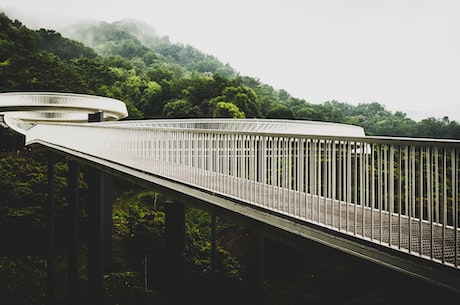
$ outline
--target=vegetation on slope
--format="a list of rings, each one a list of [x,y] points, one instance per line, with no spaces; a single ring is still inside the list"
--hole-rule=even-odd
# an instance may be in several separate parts
[[[131,119],[137,118],[182,117],[248,117],[295,119],[325,121],[353,124],[364,127],[368,135],[452,138],[460,138],[460,125],[446,116],[442,118],[429,118],[416,122],[401,112],[393,113],[377,102],[361,104],[354,106],[338,101],[329,101],[322,104],[312,104],[292,96],[284,90],[278,90],[251,77],[238,75],[230,66],[220,63],[214,56],[206,55],[192,47],[171,43],[167,37],[160,37],[147,25],[126,20],[110,24],[104,23],[86,25],[73,29],[72,36],[92,46],[99,54],[78,42],[64,38],[58,33],[44,29],[33,31],[2,14],[0,18],[0,91],[64,91],[102,95],[117,98],[127,103]]]

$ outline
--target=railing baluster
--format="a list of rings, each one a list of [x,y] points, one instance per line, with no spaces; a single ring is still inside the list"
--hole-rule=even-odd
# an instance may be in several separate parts
[[[360,198],[361,218],[361,236],[365,239],[365,231],[366,221],[365,217],[366,211],[365,206],[367,190],[366,184],[366,180],[367,174],[366,175],[367,163],[367,154],[365,150],[366,146],[365,142],[359,142],[360,155],[359,159],[359,163],[360,171],[359,169],[360,181],[360,187],[359,194]]]
[[[326,139],[323,144],[324,147],[323,152],[324,157],[323,158],[323,178],[322,187],[323,191],[322,194],[323,216],[324,220],[323,224],[327,226],[327,208],[328,188],[329,190],[328,183],[328,176],[329,155],[328,142]]]
[[[371,185],[370,192],[371,190],[371,201],[370,199],[371,207],[371,223],[370,236],[371,240],[374,240],[374,216],[376,197],[376,183],[375,179],[376,171],[376,162],[375,158],[376,152],[377,149],[376,144],[372,144],[371,151],[370,150],[371,156],[371,175],[370,179]],[[378,173],[378,168],[377,171]]]
[[[419,255],[422,256],[423,252],[423,245],[422,241],[423,235],[423,221],[424,213],[423,209],[424,205],[424,184],[423,167],[424,161],[423,163],[424,155],[424,149],[422,146],[420,149],[420,153],[419,180],[419,216],[418,220],[419,230],[419,234],[418,238],[419,244]]]
[[[428,148],[426,154],[427,161],[426,168],[426,173],[427,195],[427,220],[430,225],[430,234],[429,232],[430,239],[429,246],[430,244],[429,255],[432,260],[433,258],[433,208],[432,177],[433,174],[432,169],[432,159],[431,148]]]
[[[389,183],[386,189],[389,189],[389,210],[388,208],[389,214],[389,234],[388,243],[390,247],[392,246],[393,222],[393,217],[395,200],[394,187],[394,175],[395,177],[394,168],[395,164],[394,163],[394,153],[395,153],[393,144],[389,148]]]
[[[330,182],[331,190],[331,194],[330,198],[331,202],[331,228],[334,228],[335,220],[335,204],[337,193],[337,161],[337,148],[338,142],[334,140],[335,141],[331,141],[332,145],[332,151],[331,162],[332,166],[331,171],[331,178]]]
[[[310,140],[309,144],[310,146],[310,150],[309,148],[310,154],[310,164],[309,177],[310,175],[309,184],[309,189],[310,199],[309,203],[310,207],[310,220],[314,222],[314,209],[315,199],[317,194],[316,193],[316,141],[314,140]]]
[[[348,222],[347,221],[348,210],[347,205],[348,207],[347,194],[347,153],[348,141],[343,141],[342,150],[342,158],[341,162],[342,166],[341,183],[341,203],[340,205],[341,209],[340,213],[341,227],[342,228],[346,231]],[[342,215],[344,211],[343,209],[345,206],[345,219]]]
[[[398,145],[398,161],[397,159],[398,165],[398,174],[397,183],[398,187],[397,191],[398,201],[398,226],[397,245],[398,249],[401,249],[402,221],[403,208],[402,207],[403,195],[402,197],[403,191],[402,185],[403,177],[403,166],[402,147]]]
[[[251,187],[252,185],[251,192],[253,197],[252,201],[256,203],[257,205],[258,201],[258,193],[256,188],[258,183],[258,171],[257,156],[258,152],[257,149],[259,140],[257,135],[251,135],[251,148],[250,146],[251,154],[251,164],[252,178]]]
[[[317,223],[321,223],[320,218],[320,208],[322,192],[322,186],[321,188],[322,178],[322,169],[321,165],[322,155],[322,143],[321,141],[317,141],[317,153],[316,157],[317,157],[316,163],[317,169],[317,184],[316,189],[317,187],[317,191],[316,204],[317,202],[316,209],[317,220],[316,218]]]
[[[353,163],[352,170],[353,168],[352,177],[353,177],[352,184],[352,192],[353,196],[352,200],[353,206],[353,234],[356,235],[357,233],[357,226],[358,216],[357,218],[358,210],[358,159],[358,155],[356,151],[357,149],[357,144],[355,141],[353,144],[354,148],[352,152],[354,156],[352,158],[352,165]]]
[[[280,210],[279,205],[281,201],[282,176],[282,159],[281,161],[282,156],[280,155],[282,152],[282,142],[277,136],[275,139],[275,146],[274,153],[276,157],[275,158],[275,168],[274,168],[276,176],[276,200],[274,204],[276,210]]]
[[[412,146],[411,149],[411,183],[412,187],[411,194],[411,205],[410,212],[411,212],[409,225],[410,231],[409,237],[410,241],[409,252],[412,252],[413,248],[412,247],[412,238],[413,234],[415,237],[415,234],[411,231],[416,229],[415,225],[415,223],[413,228],[412,223],[412,219],[414,219],[414,223],[417,219],[416,210],[416,192],[417,188],[416,177],[416,160],[417,152],[414,146]]]
[[[304,190],[304,178],[303,174],[304,170],[304,150],[303,139],[297,139],[297,144],[296,148],[297,148],[296,156],[297,162],[296,167],[297,187],[297,196],[296,201],[297,213],[295,213],[296,216],[301,217],[302,217],[302,211],[301,207],[302,203],[301,197],[302,199],[302,194],[306,193],[306,190]]]
[[[377,158],[378,164],[378,173],[377,171],[378,177],[378,187],[377,192],[378,200],[379,222],[379,243],[383,243],[383,206],[384,194],[383,190],[384,186],[384,178],[381,177],[385,175],[382,160],[382,156],[384,149],[384,145],[379,145],[378,150],[378,160]]]
[[[452,148],[451,159],[452,157],[452,192],[453,202],[452,206],[454,235],[454,264],[457,268],[459,265],[459,236],[458,238],[459,221],[458,217],[459,211],[459,198],[458,200],[459,192],[458,186],[459,164],[458,156],[459,152]]]
[[[443,212],[442,221],[442,263],[445,263],[446,259],[446,228],[448,223],[447,214],[448,199],[447,196],[447,170],[448,172],[447,163],[447,149],[444,148],[442,151],[443,151],[443,167],[442,171],[443,177],[442,175],[443,187],[443,199],[442,214]]]

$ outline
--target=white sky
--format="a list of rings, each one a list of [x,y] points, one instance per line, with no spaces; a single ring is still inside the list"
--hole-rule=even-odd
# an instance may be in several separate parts
[[[456,0],[195,0],[131,0],[127,1],[87,0],[0,0],[0,9],[4,9],[10,18],[19,19],[28,27],[45,27],[58,30],[65,24],[78,19],[96,19],[110,22],[126,18],[135,18],[151,24],[159,34],[169,36],[172,41],[191,45],[208,54],[214,55],[224,63],[228,63],[243,75],[254,77],[276,89],[284,89],[294,96],[312,103],[321,103],[333,99],[355,105],[359,103],[380,102],[389,110],[406,112],[411,118],[419,119],[431,116],[441,118],[445,116],[460,123],[460,1]]]

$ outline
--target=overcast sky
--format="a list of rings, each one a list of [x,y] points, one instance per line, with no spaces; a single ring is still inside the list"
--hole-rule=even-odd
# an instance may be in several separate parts
[[[243,75],[255,77],[277,89],[285,89],[293,96],[314,103],[336,100],[356,105],[360,103],[379,102],[391,111],[402,111],[412,118],[419,119],[432,116],[439,118],[446,116],[460,123],[460,1],[456,0],[192,0],[131,0],[127,1],[87,0],[0,0],[0,5],[11,18],[19,19],[29,27],[46,27],[58,30],[63,24],[80,19],[95,19],[109,22],[127,18],[135,18],[151,24],[161,36],[169,36],[171,41],[189,44],[208,54],[214,55],[224,63],[228,63]]]

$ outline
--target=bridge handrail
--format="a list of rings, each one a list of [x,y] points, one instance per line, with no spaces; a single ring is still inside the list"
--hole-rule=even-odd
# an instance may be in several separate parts
[[[155,122],[158,120],[144,120],[140,121],[130,120],[118,122],[107,122],[86,124],[78,123],[44,123],[41,125],[60,126],[73,126],[79,128],[98,128],[115,130],[116,129],[144,130],[155,131],[153,130],[162,131],[167,130],[177,132],[186,131],[192,133],[204,133],[227,134],[250,135],[267,136],[290,137],[309,139],[338,140],[360,142],[365,142],[368,144],[413,145],[417,145],[429,147],[460,147],[460,140],[452,139],[412,137],[399,137],[377,136],[355,135],[335,135],[321,134],[310,132],[301,133],[298,131],[287,132],[282,130],[278,131],[263,131],[241,130],[216,129],[204,128],[197,128],[189,129],[185,127],[180,128],[176,127],[164,127],[153,125],[144,126],[143,122],[148,121]],[[283,123],[289,123],[292,121],[282,120]],[[257,121],[257,119],[248,119],[247,121]],[[269,120],[276,124],[278,120]],[[213,119],[212,120],[218,121],[221,119]]]
[[[341,136],[365,136],[363,128],[356,126],[344,124],[325,122],[312,121],[292,120],[248,119],[205,119],[161,119],[137,121],[121,121],[114,124],[115,126],[128,124],[130,128],[163,128],[170,129],[203,130],[225,131],[257,133],[295,134],[299,135],[304,134]]]

